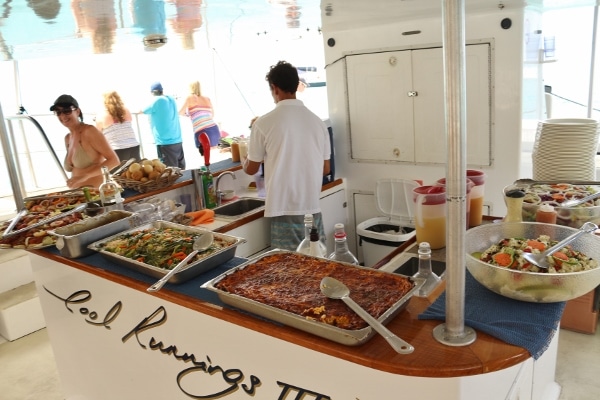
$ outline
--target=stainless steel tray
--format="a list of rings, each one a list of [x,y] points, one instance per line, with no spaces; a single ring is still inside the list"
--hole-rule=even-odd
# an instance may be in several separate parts
[[[2,238],[8,238],[22,233],[30,230],[50,223],[54,221],[70,215],[74,213],[84,211],[88,204],[80,204],[75,207],[67,211],[59,212],[49,217],[39,221],[24,228],[20,229],[16,231],[11,231],[4,234]]]
[[[133,229],[116,234],[99,241],[89,244],[88,248],[101,253],[105,257],[111,261],[123,266],[137,271],[143,274],[159,279],[168,273],[168,270],[154,266],[106,251],[104,248],[104,244],[114,239],[118,236],[125,233],[133,233],[142,230],[152,228],[172,228],[195,234],[206,232],[208,230],[201,228],[188,226],[165,221],[154,221],[154,222],[139,226]],[[246,242],[246,239],[229,235],[213,232],[214,238],[220,238],[232,244],[231,246],[220,250],[208,257],[190,263],[180,271],[176,273],[169,279],[168,283],[181,283],[193,278],[200,274],[212,269],[228,261],[234,257],[238,245]]]
[[[56,237],[56,241],[55,245],[62,255],[68,258],[76,258],[85,256],[93,253],[93,250],[88,248],[89,244],[102,239],[108,236],[130,229],[134,227],[134,213],[128,211],[114,210],[97,216],[88,218],[70,225],[47,232]]]
[[[284,250],[272,250],[248,261],[228,271],[205,283],[201,287],[217,293],[219,297],[224,303],[266,318],[341,344],[352,346],[363,344],[375,335],[375,331],[370,327],[354,330],[341,329],[332,325],[311,320],[296,314],[224,291],[215,286],[218,282],[227,276],[252,264],[263,258],[276,253],[286,252]],[[404,296],[377,319],[385,325],[405,308],[414,292],[424,283],[424,279],[405,276],[409,280],[415,283],[414,287]],[[366,268],[350,264],[346,264],[355,268]],[[384,271],[377,271],[382,274],[392,274]],[[319,291],[318,286],[315,290]]]

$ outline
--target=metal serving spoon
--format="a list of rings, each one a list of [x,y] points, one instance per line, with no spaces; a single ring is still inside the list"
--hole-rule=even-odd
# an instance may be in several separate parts
[[[574,207],[581,204],[585,203],[588,201],[593,200],[599,197],[600,197],[600,191],[598,192],[597,192],[579,199],[572,199],[562,202],[559,207]]]
[[[376,331],[383,336],[386,341],[393,347],[395,351],[401,354],[409,354],[414,351],[414,347],[400,338],[390,331],[382,324],[378,320],[373,317],[354,301],[349,296],[350,291],[348,287],[341,282],[331,277],[326,277],[321,280],[320,287],[322,293],[329,298],[334,299],[340,299],[362,318]]]
[[[214,238],[213,234],[210,232],[206,232],[201,236],[194,241],[193,246],[193,251],[184,259],[159,280],[151,286],[147,288],[147,292],[154,292],[160,290],[163,286],[170,278],[172,276],[186,266],[191,259],[199,252],[205,251],[207,249],[212,245]]]
[[[586,222],[579,230],[551,247],[540,253],[535,254],[531,253],[523,253],[523,257],[530,263],[535,265],[543,269],[547,269],[550,267],[550,263],[548,262],[547,257],[551,255],[576,239],[580,236],[585,233],[592,233],[598,229],[598,226],[595,224],[590,222]]]

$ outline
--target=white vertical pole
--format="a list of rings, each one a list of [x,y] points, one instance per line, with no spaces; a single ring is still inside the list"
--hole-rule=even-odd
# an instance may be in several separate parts
[[[590,78],[588,100],[588,105],[587,118],[593,118],[594,87],[595,75],[596,53],[596,48],[598,25],[598,20],[599,6],[597,2],[594,8],[594,15],[592,37],[591,51],[590,72]]]

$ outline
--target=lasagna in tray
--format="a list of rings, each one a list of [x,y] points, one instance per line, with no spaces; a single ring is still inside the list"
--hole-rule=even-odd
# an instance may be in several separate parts
[[[352,330],[367,328],[367,324],[340,300],[329,299],[320,292],[320,283],[323,277],[329,276],[339,280],[349,287],[351,298],[377,319],[413,289],[415,283],[403,276],[312,257],[293,252],[283,252],[268,255],[226,276],[215,284],[216,288],[269,306],[343,329]]]

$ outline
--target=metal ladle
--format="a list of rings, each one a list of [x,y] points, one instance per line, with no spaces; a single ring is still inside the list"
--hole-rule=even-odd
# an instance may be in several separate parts
[[[597,225],[591,222],[586,222],[579,230],[551,247],[540,253],[523,253],[523,258],[530,263],[539,267],[543,269],[547,269],[551,266],[547,259],[551,255],[576,239],[580,236],[585,233],[592,233],[598,229]]]
[[[206,250],[212,245],[214,238],[213,234],[211,232],[207,232],[195,240],[192,247],[193,251],[178,264],[159,280],[151,286],[147,288],[147,292],[155,292],[161,289],[164,285],[170,278],[172,276],[186,266],[191,259],[198,253]]]
[[[320,287],[322,293],[327,297],[333,299],[340,299],[362,318],[376,331],[393,347],[395,351],[401,354],[409,354],[414,351],[414,347],[391,332],[381,323],[367,312],[353,300],[349,296],[350,291],[348,287],[341,282],[331,277],[326,277],[321,280]]]

